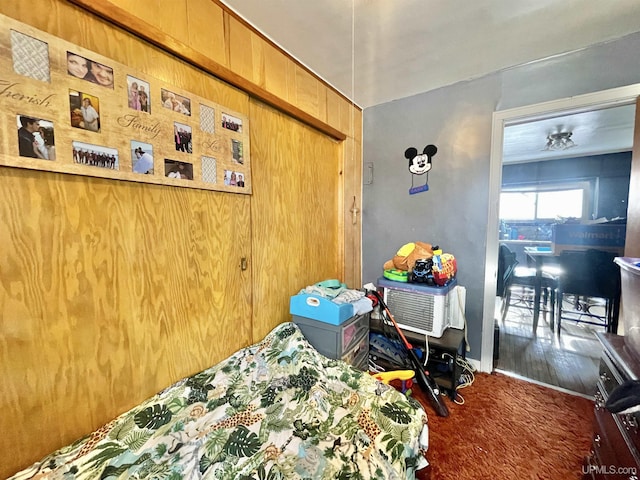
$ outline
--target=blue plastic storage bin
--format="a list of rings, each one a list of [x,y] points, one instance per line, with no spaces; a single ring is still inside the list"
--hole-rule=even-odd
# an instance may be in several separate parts
[[[308,318],[334,325],[339,325],[354,315],[353,305],[349,303],[345,304],[339,304],[335,303],[329,299],[316,295],[310,294],[299,294],[291,297],[290,302],[290,313],[295,316]]]

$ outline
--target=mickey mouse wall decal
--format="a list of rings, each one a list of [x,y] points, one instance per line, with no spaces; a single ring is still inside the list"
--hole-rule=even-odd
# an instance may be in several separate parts
[[[413,194],[429,190],[428,181],[428,173],[432,167],[432,158],[437,152],[437,146],[430,144],[425,147],[422,154],[418,154],[417,148],[411,147],[405,150],[405,158],[409,159],[409,164],[408,168],[412,175],[412,186],[408,193]],[[424,185],[414,186],[414,180],[417,175],[423,175],[426,174]]]

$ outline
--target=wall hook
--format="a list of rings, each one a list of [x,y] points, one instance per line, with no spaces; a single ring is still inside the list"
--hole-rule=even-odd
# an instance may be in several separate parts
[[[357,207],[356,204],[356,198],[354,195],[353,200],[352,208],[350,210],[350,211],[352,214],[352,224],[355,225],[357,224],[357,216],[360,211]]]

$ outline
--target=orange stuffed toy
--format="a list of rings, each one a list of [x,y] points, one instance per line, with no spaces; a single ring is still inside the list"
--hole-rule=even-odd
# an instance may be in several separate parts
[[[384,263],[383,268],[385,270],[398,270],[410,272],[413,270],[416,260],[425,259],[429,259],[433,257],[432,245],[424,242],[412,242],[404,245],[400,248],[392,259]]]

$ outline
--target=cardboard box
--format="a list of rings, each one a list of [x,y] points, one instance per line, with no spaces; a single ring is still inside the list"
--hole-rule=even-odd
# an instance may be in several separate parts
[[[594,249],[612,252],[621,255],[623,255],[626,235],[626,225],[612,224],[555,224],[552,229],[552,249],[555,256],[565,251],[582,251],[590,249]]]

